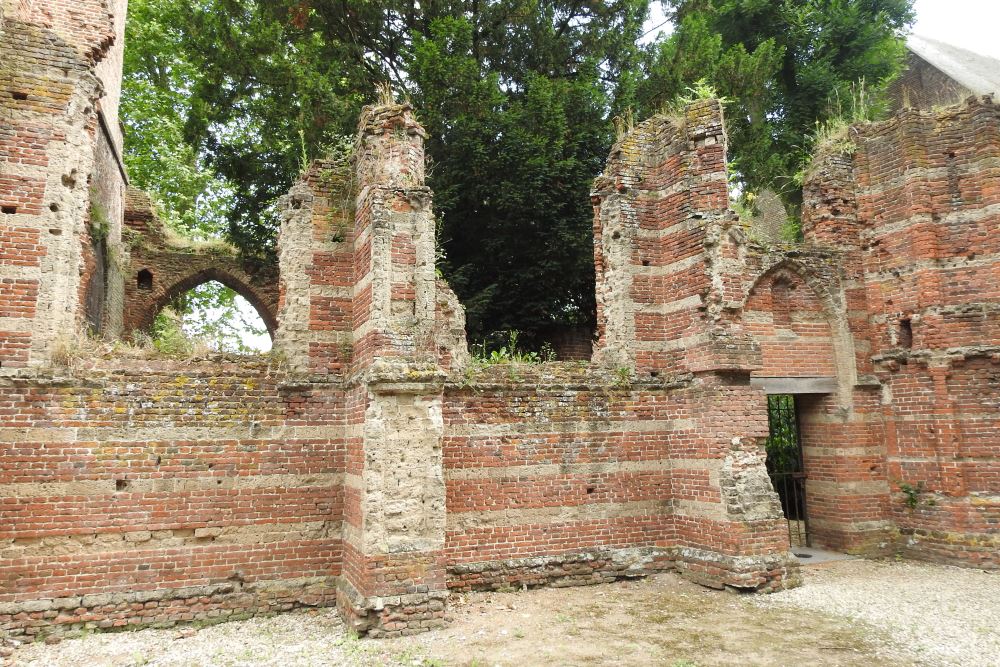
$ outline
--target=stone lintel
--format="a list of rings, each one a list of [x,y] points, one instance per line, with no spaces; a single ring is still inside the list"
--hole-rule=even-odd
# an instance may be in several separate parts
[[[749,381],[752,387],[763,389],[766,394],[831,394],[836,393],[838,386],[836,377],[754,377]]]

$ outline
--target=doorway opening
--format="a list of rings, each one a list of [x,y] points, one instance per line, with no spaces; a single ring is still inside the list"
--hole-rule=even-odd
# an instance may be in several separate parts
[[[806,506],[805,472],[802,453],[802,443],[797,397],[792,394],[772,394],[767,396],[768,406],[769,435],[766,442],[766,466],[773,488],[778,495],[786,522],[791,547],[810,547],[809,523]]]

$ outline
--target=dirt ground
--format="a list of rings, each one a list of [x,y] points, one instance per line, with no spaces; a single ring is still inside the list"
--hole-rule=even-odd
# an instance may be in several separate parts
[[[333,610],[315,610],[229,623],[197,630],[148,630],[116,634],[95,634],[53,645],[35,644],[18,649],[8,664],[44,667],[274,665],[285,667],[324,665],[386,665],[411,667],[521,665],[662,665],[673,667],[737,665],[1000,665],[1000,624],[992,624],[1000,610],[1000,575],[952,568],[891,562],[844,561],[804,567],[805,587],[771,596],[749,596],[708,590],[671,575],[583,588],[559,588],[507,593],[479,593],[453,597],[450,610],[455,622],[445,629],[398,640],[371,640],[349,637]],[[947,597],[935,597],[935,591],[947,591]]]

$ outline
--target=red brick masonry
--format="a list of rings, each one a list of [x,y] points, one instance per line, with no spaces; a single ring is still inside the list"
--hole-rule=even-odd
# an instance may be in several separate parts
[[[39,339],[62,324],[66,307],[82,323],[83,300],[52,305],[53,288],[77,285],[82,266],[100,276],[101,256],[78,263],[52,261],[51,253],[93,243],[86,204],[67,211],[47,195],[87,180],[88,174],[64,174],[48,157],[65,153],[69,136],[52,116],[75,94],[55,77],[40,82],[25,101],[0,88],[0,107],[18,110],[19,125],[0,135],[0,162],[19,169],[0,194],[0,300],[0,634],[38,636],[74,628],[119,628],[225,619],[310,605],[337,606],[354,629],[374,636],[410,634],[443,624],[449,591],[600,582],[672,569],[708,586],[764,592],[800,583],[780,507],[765,470],[766,391],[797,391],[806,471],[807,508],[814,545],[867,554],[889,553],[996,569],[1000,547],[1000,108],[981,99],[937,112],[912,112],[851,130],[854,152],[818,155],[806,177],[803,245],[774,247],[753,242],[728,206],[725,124],[717,101],[695,101],[679,118],[653,117],[619,140],[593,190],[599,334],[591,361],[481,367],[469,361],[461,306],[435,273],[433,197],[424,183],[423,131],[407,104],[370,107],[362,115],[354,165],[317,162],[281,201],[280,266],[269,273],[229,255],[175,248],[161,235],[139,193],[131,190],[124,238],[131,250],[119,279],[123,329],[145,327],[170,295],[209,279],[227,281],[255,303],[273,332],[278,354],[266,358],[171,361],[84,360],[67,369]],[[72,36],[91,36],[64,54],[82,81],[106,48],[104,2],[89,0],[74,29],[58,11],[50,24],[6,17],[4,43],[51,44],[29,52],[43,58]]]

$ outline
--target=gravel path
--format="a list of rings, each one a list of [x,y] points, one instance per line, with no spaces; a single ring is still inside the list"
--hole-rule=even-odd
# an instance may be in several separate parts
[[[732,665],[889,666],[911,665],[1000,667],[1000,574],[908,562],[850,560],[804,566],[804,587],[767,596],[741,596],[705,589],[673,575],[660,575],[643,580],[590,587],[546,589],[511,593],[480,593],[454,597],[451,608],[454,621],[448,628],[399,640],[361,640],[348,636],[334,609],[309,610],[197,629],[190,627],[109,634],[93,634],[54,645],[34,644],[20,648],[3,664],[29,667],[228,667],[245,666],[306,667],[339,666],[440,667],[444,665],[512,666],[621,665],[728,667]]]
[[[807,585],[754,600],[761,607],[788,606],[827,613],[865,623],[886,633],[902,651],[920,665],[976,667],[1000,667],[1000,573],[902,561],[847,560],[804,568]]]
[[[403,653],[397,657],[387,653],[378,642],[360,640],[348,635],[335,609],[323,609],[226,623],[199,629],[187,628],[94,634],[53,645],[33,644],[17,651],[11,664],[16,666],[47,667],[307,667],[386,665],[391,666],[423,666],[423,659]]]

